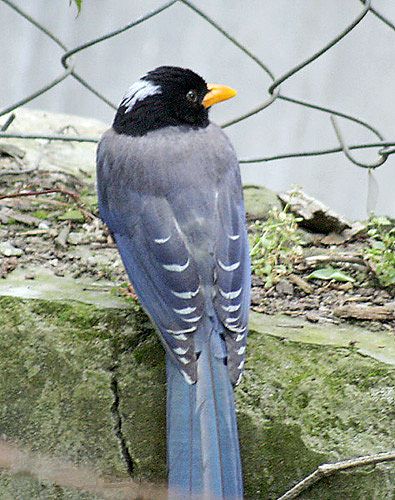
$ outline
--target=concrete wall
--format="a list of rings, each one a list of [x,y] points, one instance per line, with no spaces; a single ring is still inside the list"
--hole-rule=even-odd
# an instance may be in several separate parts
[[[119,101],[128,85],[148,70],[163,63],[192,67],[208,80],[226,83],[240,90],[238,98],[213,110],[212,118],[219,122],[234,117],[257,104],[265,97],[269,80],[255,64],[184,6],[177,4],[159,16],[124,34],[79,54],[76,59],[77,69],[93,84],[115,102]],[[370,14],[351,34],[334,49],[283,85],[283,93],[350,113],[368,121],[380,129],[388,139],[395,139],[394,63],[395,33]],[[196,3],[257,55],[279,76],[321,47],[346,26],[362,10],[358,0],[271,0],[207,0]],[[243,167],[244,182],[264,184],[276,190],[282,190],[296,184],[303,186],[305,190],[351,218],[366,217],[367,195],[367,172],[355,166],[339,154],[324,157],[292,159]],[[241,157],[266,156],[277,153],[337,146],[336,138],[327,115],[279,101],[259,115],[227,130]],[[3,107],[31,92],[62,71],[60,63],[61,50],[0,0],[0,103]],[[74,7],[70,8],[68,0],[14,1],[46,25],[70,47],[128,23],[161,3],[153,0],[85,0],[81,15],[76,18]],[[59,86],[31,103],[32,107],[96,117],[110,123],[114,112],[70,78]],[[395,216],[394,186],[395,174],[395,154],[375,174],[379,190],[376,212]],[[342,120],[341,125],[350,144],[373,140],[374,136],[357,125],[350,125]],[[395,22],[395,3],[391,0],[372,3]],[[375,151],[358,153],[359,159],[375,159]]]

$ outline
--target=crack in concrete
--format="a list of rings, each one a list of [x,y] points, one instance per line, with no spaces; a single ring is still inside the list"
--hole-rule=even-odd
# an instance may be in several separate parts
[[[113,429],[119,445],[122,457],[126,467],[129,476],[133,477],[135,469],[135,463],[126,442],[126,439],[123,433],[123,423],[120,408],[120,397],[119,386],[115,367],[110,369],[111,374],[110,387],[113,397],[113,402],[111,406],[111,412],[114,423]]]

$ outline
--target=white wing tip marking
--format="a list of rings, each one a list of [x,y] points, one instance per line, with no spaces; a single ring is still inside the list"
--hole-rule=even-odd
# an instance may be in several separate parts
[[[182,371],[181,372],[185,380],[189,385],[193,385],[193,383],[194,383],[192,379],[186,372]]]
[[[194,297],[198,294],[200,290],[200,286],[198,286],[198,288],[194,291],[178,292],[171,290],[171,293],[177,297],[179,298],[186,299],[190,299]]]
[[[238,317],[229,317],[225,319],[225,322],[226,324],[233,323],[237,322],[240,318],[240,316],[236,316]]]
[[[170,240],[171,235],[166,238],[160,238],[154,239],[154,242],[158,244],[163,244]]]
[[[242,291],[242,287],[239,289],[235,291],[226,292],[219,287],[220,294],[226,299],[233,299],[238,297]]]
[[[227,324],[226,326],[231,332],[236,333],[242,333],[246,331],[247,327],[245,325],[244,327],[231,325]]]
[[[195,326],[190,327],[192,328],[177,330],[167,329],[166,331],[170,334],[177,336],[180,336],[186,333],[192,333],[198,328]]]
[[[187,340],[187,337],[183,334],[177,334],[173,333],[171,334],[176,340],[183,341]]]
[[[185,315],[189,314],[193,312],[198,308],[195,307],[188,307],[180,309],[173,308],[173,311],[181,315]]]
[[[190,318],[183,318],[181,319],[185,322],[192,323],[198,322],[202,317],[202,315],[198,316],[197,316]]]
[[[239,310],[241,306],[241,304],[237,304],[235,305],[226,305],[228,306],[221,305],[222,309],[225,311],[230,313],[235,312]]]
[[[178,355],[183,355],[187,353],[185,352],[187,352],[189,348],[186,348],[178,347],[173,349],[174,353]]]
[[[184,271],[188,267],[190,263],[190,259],[188,258],[185,264],[181,265],[177,264],[162,264],[162,267],[166,270],[172,272],[180,272]]]
[[[219,259],[218,258],[218,263],[221,268],[226,271],[230,272],[236,270],[240,265],[240,261],[236,262],[235,263],[230,265],[226,265]]]

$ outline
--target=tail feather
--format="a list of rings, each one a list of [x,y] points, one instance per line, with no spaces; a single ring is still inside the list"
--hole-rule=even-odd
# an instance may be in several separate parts
[[[194,386],[187,384],[172,360],[167,356],[167,438],[168,442],[167,451],[167,458],[169,473],[169,489],[172,493],[169,498],[176,499],[181,499],[193,496],[194,492],[203,492],[202,476],[196,472],[202,469],[201,461],[197,464],[197,460],[201,455],[201,443],[199,437],[199,428],[196,424],[194,416],[196,405],[196,393]]]
[[[209,499],[241,499],[243,495],[239,446],[233,391],[224,359],[215,356],[209,342],[205,342],[198,360],[198,380],[196,384],[189,385],[171,360],[167,361],[168,395],[167,413],[168,431],[168,456],[170,499],[202,498]]]

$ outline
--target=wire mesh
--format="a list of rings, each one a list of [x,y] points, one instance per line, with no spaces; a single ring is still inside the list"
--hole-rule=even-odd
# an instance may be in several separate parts
[[[162,13],[176,4],[181,4],[205,21],[221,34],[232,44],[242,51],[246,57],[254,61],[263,72],[273,81],[267,90],[267,96],[258,106],[227,122],[222,124],[223,129],[229,127],[259,113],[279,99],[283,100],[291,104],[305,107],[329,115],[340,146],[307,151],[297,151],[290,153],[251,158],[241,158],[239,163],[261,163],[289,158],[317,156],[343,152],[347,159],[359,167],[371,170],[378,168],[386,162],[389,156],[395,153],[395,140],[386,140],[383,134],[374,126],[358,117],[313,103],[293,98],[282,93],[280,87],[285,82],[314,61],[321,57],[341,40],[348,36],[355,27],[369,14],[376,16],[385,27],[395,31],[395,24],[371,5],[372,0],[358,0],[363,6],[360,12],[352,22],[340,31],[338,35],[309,57],[291,68],[280,77],[276,77],[272,71],[258,57],[203,11],[194,4],[188,0],[171,0],[163,3],[156,9],[148,12],[131,23],[86,42],[72,49],[68,49],[64,43],[48,29],[18,6],[11,0],[0,0],[43,33],[64,51],[61,60],[64,70],[58,77],[50,81],[43,87],[0,110],[0,117],[12,112],[19,107],[35,99],[54,87],[60,84],[67,78],[74,78],[107,106],[114,109],[118,107],[77,73],[74,68],[73,59],[78,53],[109,39],[134,28],[149,19]],[[16,115],[11,114],[0,128],[0,137],[7,138],[40,139],[83,142],[98,142],[99,137],[90,137],[79,135],[43,134],[39,132],[30,134],[6,131]],[[358,124],[371,132],[376,137],[375,141],[349,145],[338,123],[338,117]],[[377,158],[371,162],[357,160],[350,151],[357,150],[363,150],[377,148]]]
[[[32,101],[69,78],[73,78],[93,94],[105,105],[113,109],[118,107],[75,70],[73,60],[79,53],[130,30],[169,9],[176,4],[181,4],[202,19],[257,65],[260,69],[271,81],[270,85],[263,94],[262,101],[259,105],[227,122],[222,124],[223,128],[230,127],[260,113],[278,99],[285,101],[290,105],[301,106],[329,115],[338,141],[338,146],[306,151],[296,151],[289,153],[279,153],[274,155],[240,159],[240,163],[260,163],[286,159],[327,155],[343,152],[346,158],[358,167],[372,170],[382,166],[395,151],[395,140],[386,140],[382,132],[361,118],[314,103],[297,99],[282,93],[281,86],[291,78],[330,50],[339,42],[350,34],[358,24],[362,22],[367,15],[375,15],[380,21],[384,29],[389,29],[395,32],[395,24],[372,6],[372,0],[358,0],[362,5],[361,10],[357,16],[332,39],[309,57],[294,66],[280,76],[276,76],[270,68],[257,56],[202,10],[189,0],[171,0],[164,2],[156,9],[148,12],[134,21],[70,49],[50,30],[22,9],[11,0],[0,0],[39,30],[63,51],[60,61],[63,67],[62,73],[42,87],[0,110],[0,117],[10,114],[0,126],[0,138],[43,139],[51,141],[84,142],[96,143],[100,138],[81,135],[48,134],[37,131],[33,133],[9,132],[8,130],[15,117],[14,110]],[[344,136],[338,122],[339,118],[353,122],[367,129],[376,138],[370,142],[350,144]],[[377,149],[377,158],[371,162],[356,160],[351,151]],[[287,498],[291,498],[293,490],[289,490]],[[61,479],[57,478],[58,484],[62,484]],[[95,491],[101,486],[95,485]],[[72,469],[70,474],[76,472]],[[294,488],[300,488],[299,484]]]

